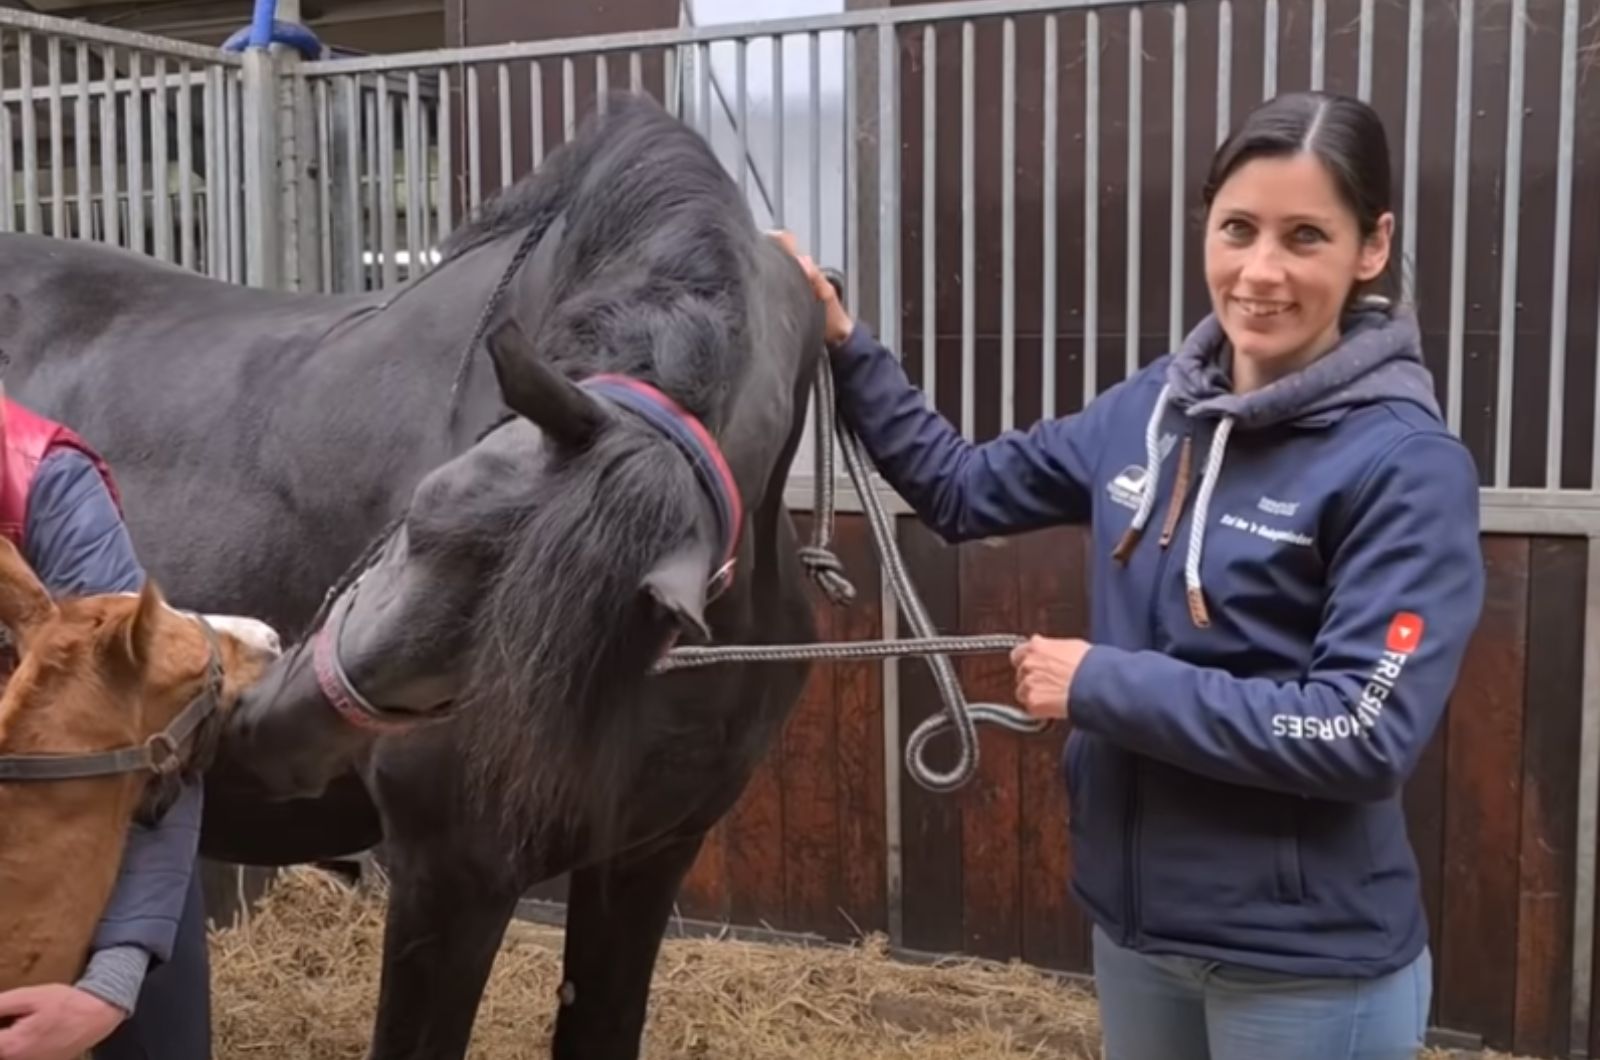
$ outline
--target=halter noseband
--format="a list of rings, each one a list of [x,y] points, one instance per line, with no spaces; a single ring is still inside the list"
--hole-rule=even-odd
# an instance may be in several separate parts
[[[315,635],[313,647],[313,667],[319,691],[340,716],[353,727],[379,733],[409,730],[421,724],[438,722],[453,713],[448,707],[425,713],[385,709],[372,704],[356,687],[339,657],[338,642],[349,607],[365,575],[364,571],[335,601],[326,621]]]

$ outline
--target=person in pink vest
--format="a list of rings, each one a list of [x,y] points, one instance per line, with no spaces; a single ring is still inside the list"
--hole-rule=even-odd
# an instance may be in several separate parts
[[[75,984],[32,987],[0,993],[0,1060],[74,1060],[87,1051],[97,1060],[207,1060],[210,1055],[209,981],[202,892],[196,867],[202,796],[196,783],[154,825],[135,824],[128,839],[117,884],[100,921],[85,972]],[[115,481],[105,462],[74,432],[6,398],[0,398],[0,532],[19,549],[51,594],[62,596],[139,590],[145,577],[132,547]]]

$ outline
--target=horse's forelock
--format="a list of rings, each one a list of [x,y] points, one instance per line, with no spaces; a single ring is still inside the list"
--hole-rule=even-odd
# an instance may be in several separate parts
[[[650,568],[705,527],[694,473],[668,442],[635,425],[608,428],[592,449],[551,470],[539,482],[476,614],[470,683],[460,702],[461,735],[482,807],[503,822],[511,834],[534,813],[603,832],[615,823],[618,807],[610,801],[621,791],[638,741],[635,691],[655,656],[661,629],[651,629],[641,587]]]

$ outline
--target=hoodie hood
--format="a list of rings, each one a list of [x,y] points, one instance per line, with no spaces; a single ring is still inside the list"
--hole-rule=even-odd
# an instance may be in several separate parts
[[[1168,366],[1167,379],[1172,403],[1192,417],[1232,418],[1240,429],[1264,428],[1320,413],[1396,399],[1415,403],[1442,420],[1431,375],[1422,360],[1417,320],[1411,311],[1391,311],[1384,300],[1369,300],[1346,314],[1342,321],[1339,344],[1309,365],[1248,394],[1233,394],[1230,376],[1232,352],[1218,319],[1210,315],[1191,332]]]
[[[1152,514],[1162,471],[1160,427],[1169,403],[1189,416],[1218,420],[1203,467],[1189,537],[1185,568],[1186,587],[1192,621],[1199,627],[1209,625],[1200,573],[1210,503],[1233,429],[1258,429],[1366,404],[1397,400],[1415,403],[1442,421],[1431,376],[1421,359],[1419,330],[1413,313],[1391,310],[1386,300],[1376,299],[1362,303],[1342,318],[1339,344],[1309,365],[1248,394],[1233,394],[1230,381],[1231,349],[1216,315],[1210,315],[1193,330],[1169,363],[1166,378],[1146,426],[1147,469],[1139,509],[1113,556],[1123,563],[1137,545]],[[1192,441],[1185,437],[1179,455],[1177,479],[1168,505],[1175,505],[1163,535],[1163,548],[1188,492],[1192,474]]]

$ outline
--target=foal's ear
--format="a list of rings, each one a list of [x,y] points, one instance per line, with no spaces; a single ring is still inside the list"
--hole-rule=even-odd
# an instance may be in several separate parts
[[[146,580],[141,589],[134,609],[125,613],[111,626],[106,647],[112,657],[135,672],[142,672],[154,655],[160,613],[165,607],[163,596],[153,581]]]
[[[20,652],[25,652],[28,640],[57,614],[56,606],[34,572],[10,539],[0,537],[0,624],[10,631]]]
[[[656,564],[644,577],[642,589],[663,616],[677,623],[685,640],[694,643],[710,642],[711,634],[704,617],[709,576],[707,554],[703,548],[688,547],[669,554]]]
[[[587,448],[606,421],[605,415],[594,399],[539,357],[531,342],[513,321],[508,320],[487,337],[487,345],[504,400],[512,410],[537,425],[562,446],[576,449]]]

